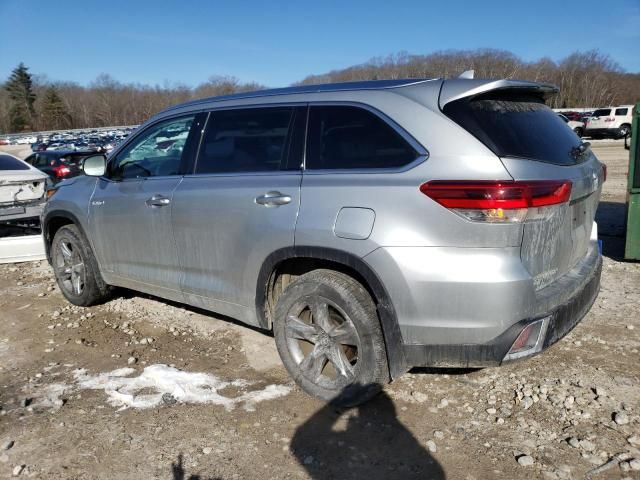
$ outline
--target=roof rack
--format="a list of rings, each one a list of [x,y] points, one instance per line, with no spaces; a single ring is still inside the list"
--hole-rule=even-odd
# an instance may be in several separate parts
[[[418,79],[374,80],[368,81],[360,81],[297,86],[273,89],[269,89],[218,96],[210,97],[191,101],[172,106],[158,113],[163,113],[185,107],[214,102],[230,100],[253,98],[293,94],[300,94],[326,92],[336,91],[359,90],[388,89],[431,81],[436,79],[428,79],[420,78]]]

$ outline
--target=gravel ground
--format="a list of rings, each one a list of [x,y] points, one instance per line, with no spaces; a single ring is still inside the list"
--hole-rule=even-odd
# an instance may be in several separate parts
[[[278,359],[271,336],[201,311],[124,291],[107,304],[85,309],[70,306],[62,297],[45,262],[0,267],[0,478],[94,479],[266,479],[421,478],[482,479],[545,478],[640,478],[640,264],[621,261],[627,157],[620,142],[601,142],[593,147],[610,172],[597,218],[605,254],[601,292],[593,308],[573,332],[547,352],[529,360],[499,368],[460,371],[416,369],[389,385],[380,396],[360,409],[336,410],[308,397],[291,383]]]

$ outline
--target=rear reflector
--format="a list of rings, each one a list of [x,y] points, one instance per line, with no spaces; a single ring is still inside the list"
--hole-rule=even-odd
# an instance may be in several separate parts
[[[540,352],[542,349],[547,330],[550,317],[545,317],[545,318],[535,321],[527,325],[518,336],[512,345],[509,351],[503,360],[506,361],[524,357]]]
[[[545,208],[567,202],[570,198],[572,184],[569,180],[551,181],[442,181],[438,180],[425,183],[420,187],[420,191],[444,207],[451,209],[465,218],[474,221],[509,223],[537,220],[547,218],[552,212]]]

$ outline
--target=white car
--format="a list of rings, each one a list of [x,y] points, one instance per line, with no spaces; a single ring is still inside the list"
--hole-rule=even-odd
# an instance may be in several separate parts
[[[49,176],[21,160],[9,154],[0,152],[0,223],[4,221],[35,217],[39,217],[46,199],[47,180]]]
[[[584,133],[584,129],[585,125],[583,122],[579,121],[573,121],[561,114],[558,114],[561,119],[565,122],[566,122],[569,127],[570,128],[580,137],[582,137]]]
[[[622,138],[630,134],[634,107],[633,105],[623,105],[616,107],[609,107],[597,109],[590,118],[586,120],[584,135],[593,138],[607,137]]]

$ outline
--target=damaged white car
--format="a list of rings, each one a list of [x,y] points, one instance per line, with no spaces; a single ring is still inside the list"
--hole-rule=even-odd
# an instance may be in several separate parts
[[[0,153],[0,223],[10,221],[35,217],[39,217],[46,198],[47,175],[14,156],[4,153]]]

